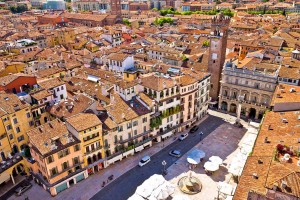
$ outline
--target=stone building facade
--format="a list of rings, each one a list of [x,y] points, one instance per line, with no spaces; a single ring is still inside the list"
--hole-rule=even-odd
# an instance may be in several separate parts
[[[208,69],[211,74],[211,83],[210,96],[212,99],[212,101],[216,101],[218,97],[220,89],[220,82],[223,65],[224,65],[228,34],[227,31],[230,22],[230,18],[221,14],[212,19],[211,26],[210,46],[209,50],[209,54]]]
[[[264,113],[270,106],[271,100],[276,87],[278,74],[278,69],[273,73],[268,73],[266,69],[262,71],[255,68],[254,69],[240,68],[237,67],[234,62],[227,61],[225,65],[223,70],[221,84],[219,99],[219,109],[223,110],[228,112],[235,113],[238,105],[238,97],[242,96],[243,100],[242,105],[241,115],[247,117],[257,119],[261,119]]]

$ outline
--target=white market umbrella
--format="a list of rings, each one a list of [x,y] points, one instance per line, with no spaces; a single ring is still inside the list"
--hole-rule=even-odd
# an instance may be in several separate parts
[[[194,149],[188,156],[187,161],[191,164],[195,164],[195,165],[200,163],[200,160],[205,157],[205,152],[201,150],[197,149]]]
[[[205,169],[212,172],[217,171],[219,169],[219,165],[215,163],[209,161],[205,163],[204,166]]]
[[[210,161],[219,165],[220,165],[224,162],[223,161],[219,156],[212,156],[209,158],[209,162]]]
[[[132,196],[127,199],[128,200],[146,200],[144,198],[139,195],[135,193],[132,195]]]
[[[191,200],[188,196],[179,194],[179,195],[174,196],[172,200]]]

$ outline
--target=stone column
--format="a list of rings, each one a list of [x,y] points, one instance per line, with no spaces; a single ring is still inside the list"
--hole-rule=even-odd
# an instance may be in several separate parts
[[[14,185],[15,185],[15,181],[13,177],[13,174],[11,174],[11,178]]]
[[[256,109],[255,119],[257,120],[259,115],[259,110]]]
[[[248,117],[249,117],[249,115],[250,109],[248,108],[246,108],[245,116]]]
[[[227,112],[230,112],[230,102],[229,104],[226,100],[227,104]]]

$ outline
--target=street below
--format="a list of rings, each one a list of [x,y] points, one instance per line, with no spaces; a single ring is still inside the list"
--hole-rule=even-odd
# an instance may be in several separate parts
[[[160,151],[151,157],[151,161],[146,165],[140,168],[136,162],[137,166],[133,168],[115,180],[107,186],[94,195],[91,199],[94,200],[124,200],[128,198],[135,192],[136,188],[140,185],[153,174],[162,174],[164,167],[161,162],[166,161],[166,169],[173,164],[179,159],[169,155],[169,151],[174,150],[179,150],[182,155],[186,153],[217,128],[222,124],[227,123],[221,118],[216,117],[211,115],[206,119],[199,125],[199,129],[194,133],[190,134],[187,138],[182,141],[177,140],[171,144],[165,147]],[[161,142],[162,148],[163,146],[163,142]]]

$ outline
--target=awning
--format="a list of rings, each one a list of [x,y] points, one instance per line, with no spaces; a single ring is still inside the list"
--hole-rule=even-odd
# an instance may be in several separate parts
[[[0,184],[1,184],[11,178],[10,177],[10,176],[8,172],[4,172],[0,174]]]
[[[163,139],[172,135],[174,133],[171,131],[161,136],[162,138]]]
[[[114,163],[114,162],[122,159],[122,154],[121,154],[107,161],[110,163]]]
[[[144,148],[144,146],[142,145],[135,148],[136,153],[137,152],[142,151]]]
[[[144,147],[149,146],[153,145],[152,144],[152,141],[150,141],[148,142],[143,144]]]
[[[87,77],[88,80],[93,82],[97,82],[100,78],[94,76],[88,75],[88,79]]]
[[[131,150],[130,150],[126,152],[123,153],[123,157],[127,156],[131,154],[134,154],[134,149],[133,149]]]

